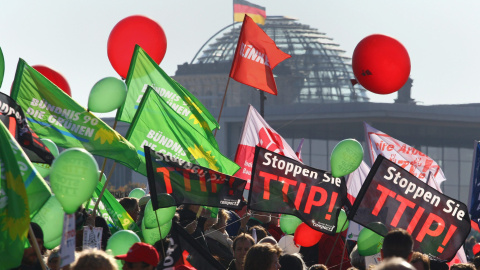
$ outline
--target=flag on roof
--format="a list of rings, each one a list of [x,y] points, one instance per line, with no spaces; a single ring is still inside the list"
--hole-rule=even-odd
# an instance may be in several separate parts
[[[237,22],[242,22],[244,19],[245,15],[246,15],[250,16],[255,23],[264,25],[265,24],[266,16],[266,8],[243,0],[234,0],[234,21]]]

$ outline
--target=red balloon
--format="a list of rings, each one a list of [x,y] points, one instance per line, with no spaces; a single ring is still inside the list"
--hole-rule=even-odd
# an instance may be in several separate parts
[[[59,73],[45,66],[39,65],[32,66],[32,67],[61,89],[62,90],[68,95],[71,96],[71,91],[68,83],[64,77]]]
[[[410,59],[407,51],[401,43],[395,39],[384,35],[376,34],[366,37],[358,43],[353,53],[352,62],[352,66],[354,74],[357,80],[365,89],[378,94],[389,94],[398,91],[407,82],[411,68]]]
[[[107,48],[108,57],[112,66],[115,70],[122,78],[126,78],[136,43],[137,44],[144,49],[151,58],[158,64],[162,61],[166,52],[167,45],[165,33],[161,26],[156,22],[144,16],[135,15],[123,19],[115,25],[110,34],[108,39]]]
[[[473,247],[473,254],[476,255],[479,253],[480,253],[480,243],[476,243]]]
[[[301,223],[297,228],[295,231],[294,236],[294,242],[298,245],[305,247],[309,247],[314,245],[319,242],[323,234],[323,233],[313,229],[305,223]]]

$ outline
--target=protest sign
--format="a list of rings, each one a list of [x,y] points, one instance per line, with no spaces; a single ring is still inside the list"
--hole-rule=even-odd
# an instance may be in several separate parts
[[[83,231],[83,249],[101,249],[101,242],[102,238],[103,228],[99,227],[94,227],[90,228],[89,226],[84,226]]]
[[[334,234],[336,230],[337,220],[338,215],[347,198],[346,186],[344,178],[335,178],[328,172],[307,166],[297,161],[275,153],[257,146],[255,150],[255,158],[253,166],[251,188],[248,203],[248,207],[253,210],[276,213],[283,213],[297,216],[312,228],[319,231],[329,234]]]
[[[420,180],[397,164],[379,155],[358,195],[349,217],[356,222],[385,236],[385,232],[375,230],[379,227],[371,225],[381,223],[389,231],[395,228],[404,228],[412,235],[414,242],[414,250],[421,252],[430,256],[449,261],[454,257],[457,251],[463,244],[470,231],[470,219],[466,205],[441,193]]]
[[[160,206],[164,207],[183,204],[183,203],[232,209],[241,209],[241,203],[246,181],[184,161],[179,158],[157,152],[145,145],[144,150],[146,156],[148,183],[151,190],[152,205],[154,209],[158,208],[157,194],[168,193],[175,199],[171,204]]]
[[[63,231],[60,249],[59,255],[60,257],[60,268],[67,265],[71,264],[75,259],[75,248],[76,244],[75,239],[76,239],[75,220],[75,214],[65,214],[64,216]]]

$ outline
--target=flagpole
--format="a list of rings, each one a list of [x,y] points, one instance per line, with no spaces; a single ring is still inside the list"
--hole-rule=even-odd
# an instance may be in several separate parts
[[[258,89],[260,93],[260,114],[264,119],[264,102],[266,99],[265,92],[262,90],[260,90]]]
[[[220,120],[224,104],[224,103],[226,96],[229,84],[231,77],[229,77],[227,81],[227,83],[226,87],[222,101],[222,102],[219,114],[217,121],[217,123],[220,123]],[[215,129],[214,136],[215,138],[218,129]]]
[[[37,256],[40,262],[41,266],[43,270],[46,270],[46,266],[41,254],[38,244],[36,240],[36,237],[33,231],[31,224],[29,224],[29,232],[28,232],[33,246]]]
[[[117,163],[115,162],[114,162],[104,185],[100,194],[101,195],[99,195],[93,210],[93,215],[95,218],[96,214],[96,211],[102,198],[106,188],[110,180],[113,173],[115,167]]]
[[[160,235],[161,240],[160,238],[162,244],[161,244],[163,256],[163,258],[166,258],[166,254],[165,252],[163,243],[164,243],[162,235],[160,226],[157,213],[156,210],[154,210],[155,214],[158,227]],[[169,222],[173,222],[175,221],[171,221]]]
[[[348,219],[346,219],[341,228],[341,232],[337,234],[337,236],[327,259],[325,263],[326,266],[328,266],[328,263],[335,247],[338,240],[342,231],[343,231],[345,224],[346,226],[347,220]],[[343,254],[341,260],[343,261]],[[346,246],[346,243],[345,244]]]

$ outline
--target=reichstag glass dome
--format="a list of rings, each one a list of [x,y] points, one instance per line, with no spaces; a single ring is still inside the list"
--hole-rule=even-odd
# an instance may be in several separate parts
[[[280,95],[279,77],[289,76],[295,83],[289,85],[289,89],[293,86],[295,93],[293,103],[325,103],[348,102],[365,102],[369,100],[364,89],[358,85],[353,86],[350,80],[354,78],[350,58],[343,55],[345,53],[333,39],[313,28],[308,25],[299,23],[297,19],[281,16],[268,16],[265,25],[261,27],[276,43],[279,48],[292,56],[278,65],[274,70]],[[191,61],[190,65],[199,65],[207,66],[214,64],[227,68],[232,62],[241,28],[241,23],[235,23],[224,28],[211,37],[200,49]],[[181,76],[181,65],[177,74]]]

